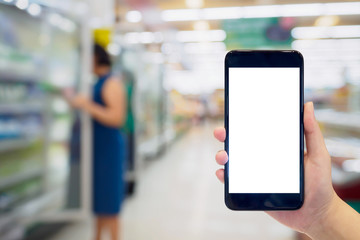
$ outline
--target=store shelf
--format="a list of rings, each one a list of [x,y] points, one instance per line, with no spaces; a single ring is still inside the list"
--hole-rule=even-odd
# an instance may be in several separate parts
[[[50,134],[53,123],[61,118],[66,117],[72,122],[72,110],[63,111],[64,107],[56,102],[57,98],[61,98],[63,88],[71,87],[78,88],[83,75],[81,71],[85,71],[82,60],[82,52],[78,47],[82,42],[80,27],[72,32],[61,31],[57,27],[48,25],[43,17],[34,17],[16,7],[0,4],[0,15],[9,23],[3,35],[10,34],[12,38],[0,42],[0,83],[1,87],[0,96],[0,109],[2,134],[0,142],[0,166],[1,170],[0,188],[3,204],[0,215],[0,240],[11,236],[20,235],[17,224],[24,228],[38,221],[39,216],[48,212],[55,216],[61,215],[66,192],[67,181],[65,173],[59,186],[51,186],[46,175],[47,165],[56,164],[57,155],[49,157],[48,153],[53,145]],[[44,42],[37,36],[43,32],[45,26],[50,40],[44,49]],[[71,125],[61,128],[61,132],[70,132]],[[67,158],[69,149],[61,143],[61,147],[65,149]],[[61,138],[62,143],[69,143],[69,139]],[[30,44],[25,39],[35,39]],[[80,23],[68,16],[76,24]],[[59,11],[59,15],[65,14]]]
[[[28,75],[26,76],[21,74],[11,73],[10,75],[8,71],[6,71],[0,70],[0,82],[13,83],[35,83],[39,81],[39,77],[38,76],[34,76]]]
[[[55,202],[58,202],[60,198],[61,199],[63,191],[62,189],[55,189],[55,190],[42,194],[41,195],[37,197],[27,201],[17,206],[15,212],[14,210],[14,215],[17,216],[26,217],[30,217],[43,211],[44,210],[48,209],[50,205],[51,205]]]
[[[332,157],[338,157],[348,159],[360,159],[360,140],[355,138],[344,138],[335,137],[331,138],[326,138],[325,141],[327,148],[329,152]],[[337,164],[333,164],[332,169],[332,177],[333,183],[339,186],[344,186],[360,182],[360,172],[354,172],[344,171],[344,169]]]
[[[32,169],[24,171],[12,176],[4,178],[0,178],[0,190],[6,188],[7,188],[22,182],[36,177],[41,175],[43,173],[43,169],[35,168],[37,169]]]
[[[7,229],[13,223],[20,219],[24,220],[24,218],[30,218],[37,214],[38,214],[47,208],[54,202],[58,201],[62,194],[62,190],[56,189],[56,190],[46,193],[37,196],[31,199],[29,199],[22,203],[16,206],[16,208],[14,211],[1,215],[0,220],[0,233],[3,229]]]
[[[326,125],[330,125],[339,129],[350,130],[360,132],[360,113],[358,112],[351,113],[347,112],[338,112],[330,109],[327,109],[323,110],[316,110],[315,113],[317,120],[321,123]]]
[[[347,172],[341,169],[340,167],[333,165],[332,168],[332,180],[335,185],[341,186],[345,186],[351,184],[355,184],[360,182],[360,173],[356,172]]]
[[[14,103],[4,104],[0,104],[0,114],[17,114],[32,113],[36,112],[36,113],[44,111],[45,106],[44,103],[44,102],[33,103],[29,103],[23,102],[18,104]]]
[[[36,137],[29,139],[28,138],[18,139],[4,140],[0,141],[0,153],[2,152],[13,151],[15,150],[24,148],[32,144],[38,140],[39,140],[39,136],[36,136]]]
[[[325,141],[328,150],[331,156],[338,157],[356,158],[360,158],[360,140],[355,138],[326,138]]]

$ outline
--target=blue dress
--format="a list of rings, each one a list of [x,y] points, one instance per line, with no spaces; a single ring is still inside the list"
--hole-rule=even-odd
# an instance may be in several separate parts
[[[120,211],[125,191],[125,183],[123,178],[124,174],[125,152],[125,139],[122,133],[120,133],[119,128],[106,126],[94,119],[93,122],[93,210],[96,215],[117,215]],[[109,74],[102,77],[100,77],[93,90],[93,101],[101,105],[106,106],[102,98],[102,90],[105,83],[111,75]]]

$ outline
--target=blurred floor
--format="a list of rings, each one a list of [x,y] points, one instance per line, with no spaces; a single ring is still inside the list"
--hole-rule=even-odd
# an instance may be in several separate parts
[[[141,174],[136,195],[130,199],[124,204],[122,217],[124,240],[140,240],[144,239],[153,240],[216,240],[220,239],[253,240],[291,240],[295,238],[292,231],[284,227],[262,212],[232,212],[225,207],[223,200],[223,186],[217,180],[214,173],[218,167],[214,160],[214,154],[224,145],[213,140],[212,131],[215,125],[208,124],[201,127],[194,127],[183,137],[174,143],[164,155],[150,164]],[[91,239],[92,227],[90,222],[73,225],[51,240]]]

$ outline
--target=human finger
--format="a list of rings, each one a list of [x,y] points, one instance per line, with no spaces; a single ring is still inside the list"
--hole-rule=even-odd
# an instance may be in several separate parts
[[[224,169],[219,169],[216,171],[216,175],[220,182],[224,183]]]
[[[227,151],[221,150],[217,152],[215,157],[216,161],[219,165],[224,165],[226,164],[228,160],[228,156],[226,152]]]
[[[316,159],[317,157],[324,156],[324,154],[327,154],[327,150],[324,141],[320,128],[315,118],[314,111],[314,107],[312,102],[310,102],[305,104],[304,109],[304,126],[306,142],[307,154],[310,158],[312,158]]]
[[[224,127],[218,127],[214,130],[214,134],[215,138],[221,142],[224,142],[226,137],[226,132]]]

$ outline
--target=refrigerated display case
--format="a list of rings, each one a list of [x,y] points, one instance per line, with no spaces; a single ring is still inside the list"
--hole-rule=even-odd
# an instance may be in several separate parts
[[[128,184],[128,193],[133,194],[138,176],[140,175],[148,159],[152,159],[165,151],[167,145],[171,142],[174,137],[174,132],[171,118],[169,94],[164,87],[164,66],[162,60],[162,53],[150,51],[143,45],[128,45],[124,44],[120,41],[112,44],[118,44],[121,50],[119,55],[113,56],[113,72],[121,77],[127,90],[128,98],[128,115],[126,125],[123,129],[128,136],[128,151],[132,151],[128,155],[126,179]]]
[[[123,77],[126,77],[126,72],[131,74],[134,81],[133,105],[135,118],[136,131],[136,135],[139,154],[149,157],[154,156],[159,153],[164,142],[164,138],[166,121],[168,96],[163,86],[163,72],[164,70],[162,62],[157,61],[161,57],[161,53],[148,51],[142,46],[136,46],[132,47],[124,47],[121,54],[118,58],[114,65],[114,69],[119,72],[122,72]]]
[[[43,6],[41,15],[35,17],[11,4],[0,4],[0,20],[2,24],[0,31],[0,202],[0,239],[21,239],[30,225],[51,219],[64,218],[64,212],[70,213],[66,208],[69,194],[77,194],[79,203],[77,208],[69,210],[76,212],[83,211],[84,203],[81,197],[88,191],[68,192],[69,174],[71,165],[69,153],[71,130],[75,115],[73,110],[68,106],[63,93],[67,89],[78,89],[85,86],[80,82],[84,80],[83,54],[80,49],[82,38],[82,27],[80,23],[63,12]],[[79,175],[85,174],[85,165],[77,171]],[[87,120],[83,117],[83,127],[88,126]],[[83,176],[82,180],[89,179],[89,176]],[[85,186],[81,185],[79,189]]]

